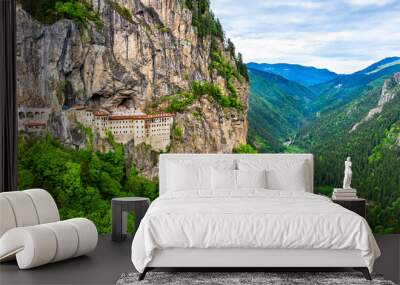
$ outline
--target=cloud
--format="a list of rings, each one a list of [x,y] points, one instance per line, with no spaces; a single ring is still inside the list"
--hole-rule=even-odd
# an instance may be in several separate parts
[[[393,3],[397,0],[347,0],[347,3],[351,5],[358,6],[385,6],[389,4]]]
[[[400,16],[400,1],[384,0],[377,1],[371,0],[332,0],[328,1],[306,0],[283,0],[279,1],[265,0],[242,1],[238,0],[211,0],[213,10],[220,19],[226,32],[227,36],[231,38],[246,61],[266,62],[270,63],[283,62],[296,63],[326,68],[342,73],[349,73],[363,68],[376,61],[389,56],[400,55]]]

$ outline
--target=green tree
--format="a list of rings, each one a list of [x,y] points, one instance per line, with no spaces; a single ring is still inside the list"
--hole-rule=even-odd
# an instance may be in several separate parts
[[[253,154],[258,152],[250,145],[246,144],[242,144],[238,146],[233,149],[233,153],[242,153]]]

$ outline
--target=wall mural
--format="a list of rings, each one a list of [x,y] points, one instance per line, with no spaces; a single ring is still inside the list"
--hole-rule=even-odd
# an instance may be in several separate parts
[[[360,195],[370,200],[369,221],[375,232],[400,232],[400,207],[399,170],[400,96],[400,58],[391,58],[370,67],[359,74],[344,76],[321,70],[312,75],[306,69],[296,71],[296,78],[282,72],[295,66],[282,67],[251,63],[246,66],[232,42],[225,37],[221,24],[212,13],[208,0],[128,0],[19,0],[17,11],[17,74],[19,127],[19,189],[40,187],[46,189],[55,197],[63,219],[83,215],[94,221],[101,233],[110,232],[110,199],[119,196],[144,196],[154,199],[158,196],[158,154],[166,152],[216,153],[247,152],[313,152],[316,160],[316,190],[327,195],[343,182],[343,161],[349,155],[354,159],[353,184]]]

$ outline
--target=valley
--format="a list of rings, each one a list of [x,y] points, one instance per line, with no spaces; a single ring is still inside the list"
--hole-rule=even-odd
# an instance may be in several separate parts
[[[248,142],[260,152],[310,152],[314,154],[315,164],[315,183],[317,192],[330,196],[333,187],[341,187],[343,176],[343,162],[346,156],[352,156],[354,173],[352,186],[358,190],[359,195],[369,200],[368,220],[373,230],[378,233],[400,233],[400,177],[399,173],[400,165],[400,72],[399,58],[391,57],[378,62],[360,71],[347,75],[337,75],[333,79],[310,86],[301,85],[301,77],[310,75],[308,67],[304,73],[296,66],[299,71],[295,82],[288,79],[294,76],[290,74],[284,79],[285,73],[271,69],[267,72],[257,69],[265,65],[249,64],[250,86],[248,121],[249,125]],[[317,74],[312,78],[324,78]],[[322,70],[312,69],[318,74]],[[289,65],[283,65],[286,70]]]

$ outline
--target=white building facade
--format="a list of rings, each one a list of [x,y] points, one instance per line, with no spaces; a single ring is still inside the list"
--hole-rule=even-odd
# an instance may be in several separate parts
[[[85,126],[91,128],[102,137],[106,137],[108,130],[112,133],[116,142],[125,144],[132,140],[134,141],[134,146],[143,143],[149,144],[155,150],[165,150],[170,144],[170,136],[173,123],[173,115],[168,113],[164,113],[147,115],[142,113],[132,112],[132,110],[125,110],[111,113],[104,110],[81,109],[76,111],[76,119]]]

